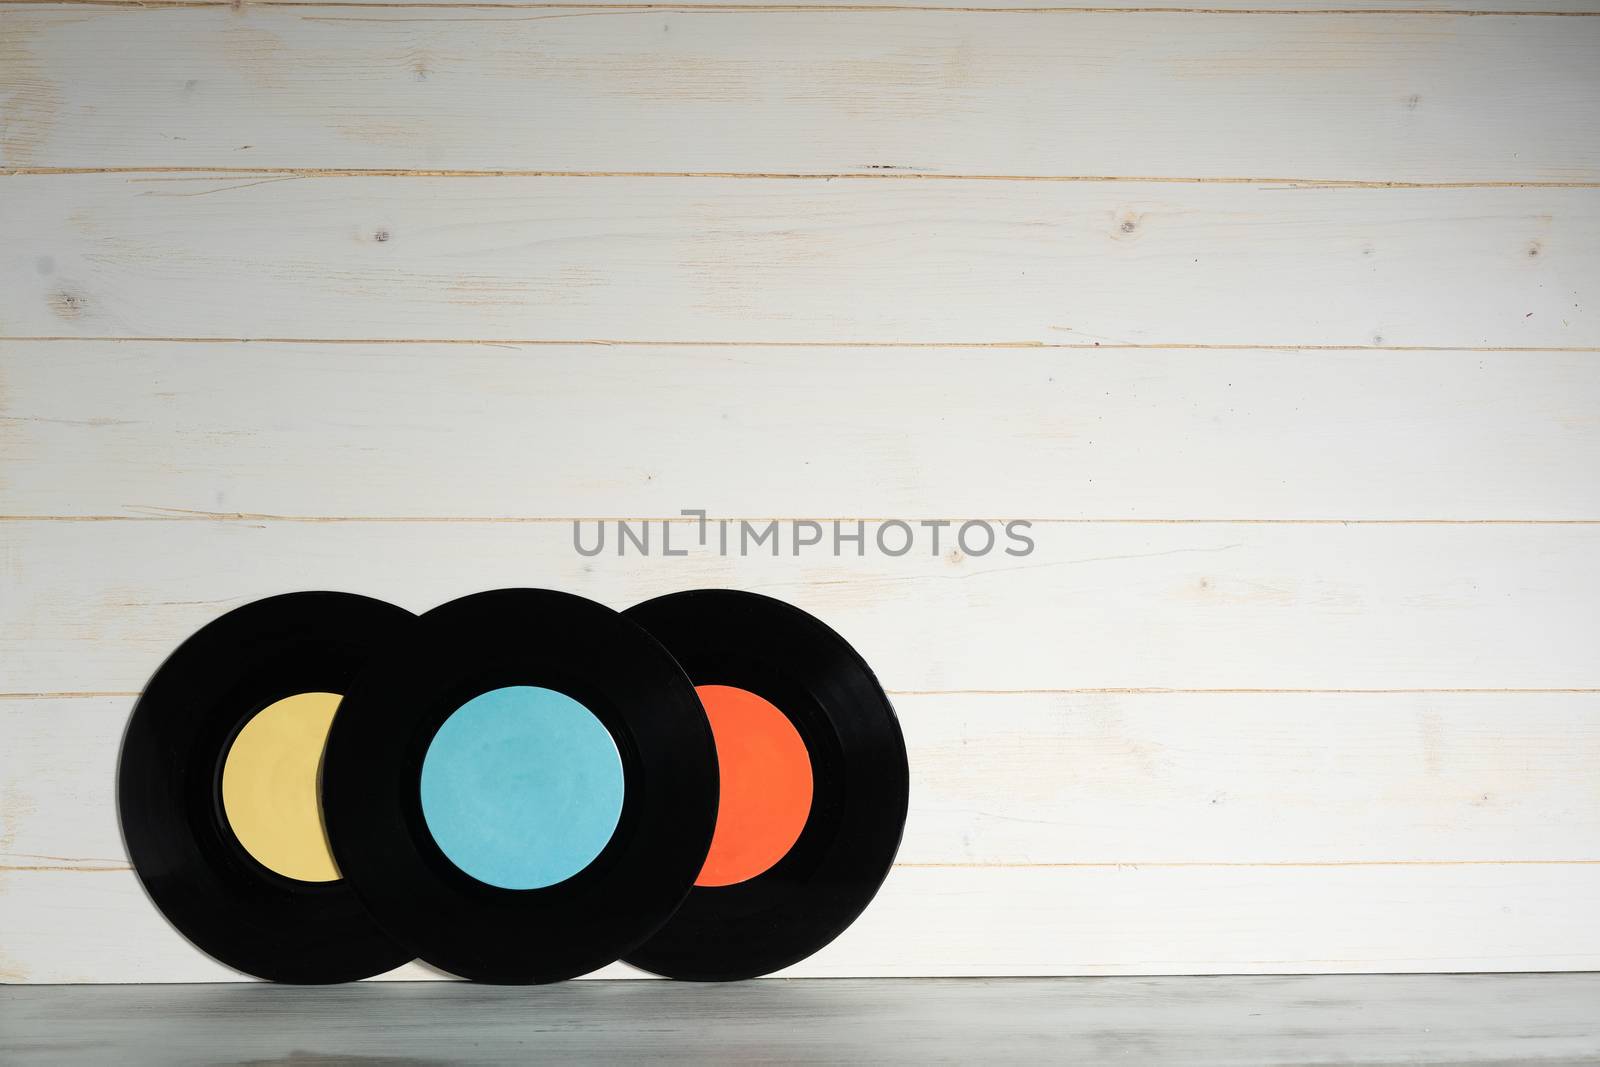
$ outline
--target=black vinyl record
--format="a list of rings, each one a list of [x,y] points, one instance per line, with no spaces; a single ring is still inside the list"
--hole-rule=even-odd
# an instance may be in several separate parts
[[[742,591],[711,589],[671,594],[639,604],[623,613],[655,636],[675,656],[696,686],[728,686],[756,695],[786,714],[805,745],[811,764],[812,793],[803,828],[783,857],[760,874],[732,884],[696,886],[671,920],[625,961],[653,973],[684,980],[721,981],[757,977],[796,963],[822,948],[846,929],[869,904],[889,872],[902,835],[908,804],[909,775],[904,740],[890,702],[867,664],[844,639],[812,615],[782,601]]]
[[[323,803],[334,857],[377,921],[427,963],[468,979],[501,983],[549,982],[574,977],[615,961],[653,934],[681,904],[707,854],[717,808],[716,755],[709,727],[688,679],[670,655],[642,629],[611,609],[577,596],[538,589],[501,589],[460,598],[423,614],[404,639],[386,650],[347,697],[329,738],[323,777]],[[424,804],[425,765],[456,712],[495,694],[529,688],[571,699],[609,732],[621,770],[620,811],[604,845],[581,869],[557,882],[526,887],[479,878],[451,859]],[[556,820],[560,812],[523,809],[518,818]],[[485,746],[482,755],[492,761],[505,747]]]
[[[239,732],[263,709],[298,694],[343,694],[377,648],[390,646],[416,619],[409,612],[377,600],[336,592],[301,592],[250,603],[211,622],[185,641],[160,667],[135,705],[122,745],[118,779],[119,812],[128,855],[149,896],[170,922],[194,944],[229,967],[266,979],[299,983],[341,982],[376,975],[409,961],[413,956],[380,929],[344,880],[306,881],[280,875],[256,860],[233,832],[223,805],[224,763]]]

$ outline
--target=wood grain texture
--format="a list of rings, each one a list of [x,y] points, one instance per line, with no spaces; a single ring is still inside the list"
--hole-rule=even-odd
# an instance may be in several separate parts
[[[1583,842],[1600,842],[1600,784],[1591,772],[1600,756],[1600,697],[1595,694],[910,694],[895,697],[916,784],[899,862],[911,866],[1303,866],[1600,862],[1600,846],[1583,852]],[[128,866],[117,824],[114,784],[120,738],[133,701],[124,697],[0,700],[0,734],[9,742],[0,762],[7,783],[0,812],[0,871],[40,869],[99,873]]]
[[[837,941],[778,977],[930,977],[975,975],[1290,973],[1301,972],[1553,970],[1600,968],[1600,948],[1592,924],[1575,926],[1570,917],[1588,912],[1600,885],[1600,865],[1477,865],[1376,867],[896,868],[869,909]],[[237,981],[238,975],[198,952],[164,922],[129,872],[6,871],[0,967],[9,981],[46,982]],[[623,965],[612,965],[596,977],[637,976]],[[389,977],[423,977],[419,964]]]
[[[1150,351],[816,348],[789,349],[185,344],[158,342],[11,342],[0,346],[0,515],[140,516],[206,513],[364,517],[675,515],[686,506],[722,515],[916,517],[1010,516],[1037,519],[1600,520],[1600,484],[1576,457],[1600,455],[1600,360],[1594,353]]]
[[[0,166],[301,167],[790,173],[1195,177],[1367,181],[1600,181],[1600,81],[1592,76],[1600,19],[1174,15],[1070,12],[972,13],[885,10],[475,9],[260,8],[239,9],[20,8],[6,19],[15,61],[0,78],[16,115],[0,151]]]
[[[509,584],[558,587],[620,608],[672,590],[721,585],[777,595],[818,615],[855,644],[891,691],[1117,688],[1594,688],[1600,685],[1590,653],[1600,592],[1600,526],[1091,526],[1035,530],[1037,550],[1026,558],[945,551],[941,556],[716,555],[714,543],[685,557],[578,556],[569,523],[245,523],[0,523],[0,692],[137,692],[168,652],[204,622],[248,600],[296,589],[332,588],[373,595],[418,611],[467,593]]]
[[[251,0],[250,9],[363,7],[411,9],[516,10],[653,10],[665,13],[711,9],[857,11],[951,11],[957,13],[992,11],[1045,14],[1139,14],[1174,17],[1187,17],[1223,14],[1252,18],[1264,16],[1337,15],[1354,18],[1431,16],[1445,18],[1495,16],[1566,18],[1592,16],[1600,10],[1596,0],[1140,0],[1136,3],[1108,4],[1101,0],[918,0],[914,3],[889,0],[695,0],[687,4],[651,0],[586,0],[582,3],[562,3],[558,0]],[[234,0],[0,0],[0,8],[137,7],[148,10],[175,8],[229,8]]]
[[[621,607],[671,590],[716,584],[773,593],[814,612],[852,639],[896,697],[911,749],[914,800],[900,865],[864,919],[797,976],[1600,968],[1600,783],[1599,569],[1600,343],[1600,89],[1594,3],[1418,0],[1407,7],[1262,1],[1251,11],[975,10],[973,4],[725,6],[0,4],[0,390],[0,980],[33,982],[230,980],[167,926],[140,891],[117,839],[111,769],[132,696],[183,637],[232,606],[294,588],[345,588],[420,609],[494,585],[554,585]],[[756,555],[578,556],[570,517],[670,517],[685,507],[739,519],[1036,519],[1031,557],[918,548],[909,556]]]
[[[220,1048],[248,1062],[508,1063],[543,1057],[627,1062],[703,1063],[760,1058],[789,1063],[1051,1062],[1261,1065],[1533,1062],[1568,1065],[1592,1062],[1600,1051],[1592,1010],[1600,982],[1594,975],[1462,975],[1458,976],[1258,977],[980,981],[789,981],[722,985],[582,983],[533,991],[452,984],[361,986],[311,989],[263,986],[8,990],[1,993],[10,1026],[0,1041],[0,1055],[22,1065],[95,1062],[172,1067],[210,1066]]]
[[[447,338],[647,341],[1145,343],[1600,347],[1600,307],[1589,295],[1600,275],[1600,196],[1578,189],[1369,190],[1029,183],[900,183],[620,178],[293,178],[279,181],[82,175],[6,177],[0,217],[15,250],[0,266],[8,296],[0,322],[4,336],[178,336],[236,338]]]

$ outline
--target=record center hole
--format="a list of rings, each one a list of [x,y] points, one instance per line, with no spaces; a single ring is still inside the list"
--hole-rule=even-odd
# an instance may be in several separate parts
[[[342,696],[335,693],[309,692],[289,696],[266,706],[248,721],[233,740],[225,757],[221,782],[223,809],[229,827],[245,851],[264,867],[284,877],[304,882],[329,882],[341,879],[323,825],[317,777],[330,728]]]
[[[713,731],[720,773],[720,796],[717,820],[707,860],[695,884],[702,887],[726,886],[746,881],[769,870],[787,855],[805,829],[813,799],[813,771],[806,745],[790,719],[776,706],[754,693],[733,686],[709,685],[696,687]]]
[[[535,686],[512,686],[487,691],[461,705],[443,722],[424,755],[420,784],[421,807],[428,831],[444,855],[466,874],[486,884],[512,890],[537,889],[563,882],[588,866],[609,844],[621,816],[625,787],[621,757],[614,738],[601,721],[580,702],[560,692]]]

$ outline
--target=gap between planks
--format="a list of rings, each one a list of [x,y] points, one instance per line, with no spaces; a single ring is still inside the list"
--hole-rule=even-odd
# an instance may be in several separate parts
[[[387,345],[489,347],[775,348],[958,349],[1105,351],[1342,352],[1426,353],[1600,353],[1600,346],[1286,344],[1232,343],[1002,341],[680,340],[438,337],[432,338],[288,337],[250,337],[147,335],[0,335],[0,343],[135,343],[383,346]]]
[[[1516,17],[1594,17],[1600,11],[1431,9],[1425,8],[1238,8],[1154,6],[995,6],[915,4],[830,3],[807,4],[711,3],[570,3],[505,0],[412,0],[405,2],[340,3],[335,0],[107,0],[0,0],[0,6],[96,6],[144,9],[280,7],[289,8],[346,8],[388,10],[570,10],[612,13],[655,12],[736,13],[887,12],[921,12],[1017,15],[1148,15],[1339,16]]]
[[[1192,688],[1162,687],[1086,687],[1049,689],[991,689],[885,690],[891,696],[1030,696],[1083,695],[1451,695],[1576,695],[1600,694],[1600,688],[1570,687],[1557,688],[1431,687],[1396,688],[1308,688],[1230,687]],[[0,700],[26,700],[136,698],[142,695],[140,691],[45,691],[41,692],[0,692]]]
[[[1133,870],[1147,869],[1260,869],[1440,867],[1575,867],[1600,865],[1600,859],[1465,859],[1457,860],[1200,861],[1150,862],[1128,861],[1096,861],[1037,863],[982,863],[936,862],[894,863],[893,867],[899,869],[991,869],[1014,870],[1109,869]],[[0,865],[0,873],[20,872],[124,873],[132,870],[131,864],[96,860],[85,860],[78,863]]]
[[[1130,525],[1406,526],[1600,526],[1600,518],[1430,518],[1412,517],[1368,518],[1131,517],[1034,517],[965,515],[958,518],[849,516],[713,516],[710,520],[729,523],[778,523],[801,522],[836,523],[938,522],[986,521],[996,523],[1023,521],[1037,525]],[[699,523],[699,516],[438,516],[410,515],[323,516],[238,512],[214,512],[167,508],[148,508],[132,514],[43,515],[39,514],[0,514],[0,523],[212,522],[217,523],[540,525],[579,523]]]
[[[335,178],[528,178],[720,179],[770,181],[832,181],[836,180],[905,181],[1028,182],[1096,184],[1134,183],[1141,184],[1255,185],[1290,188],[1403,190],[1508,189],[1597,189],[1600,180],[1529,180],[1429,181],[1373,180],[1270,176],[1054,175],[937,173],[884,166],[865,171],[821,172],[641,171],[508,169],[335,168],[331,167],[93,166],[24,166],[0,168],[0,177],[115,175],[149,175],[149,180],[203,180],[250,177],[272,180]],[[160,175],[182,176],[164,179]]]

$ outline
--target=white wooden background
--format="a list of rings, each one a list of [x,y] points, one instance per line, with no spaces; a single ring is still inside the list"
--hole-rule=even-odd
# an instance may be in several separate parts
[[[863,920],[793,974],[888,975],[1570,969],[1600,966],[1600,2],[1581,0],[1157,0],[1112,8],[1077,0],[929,0],[917,4],[524,2],[5,2],[0,23],[0,979],[33,982],[214,980],[233,977],[170,931],[141,893],[119,841],[112,790],[116,748],[134,695],[165,654],[201,623],[248,599],[297,588],[345,588],[420,608],[495,584],[551,584],[617,605],[704,583],[770,591],[821,615],[857,644],[894,694],[911,750],[913,805],[898,868]],[[690,506],[737,518],[1032,518],[1032,557],[582,559],[570,550],[571,516],[666,517]]]

